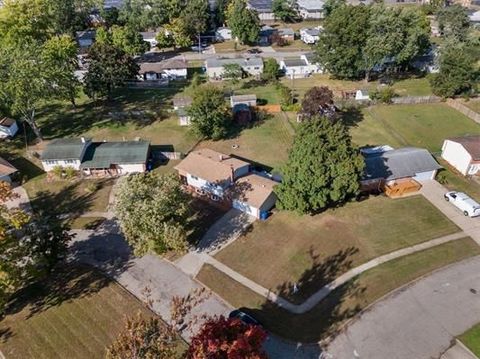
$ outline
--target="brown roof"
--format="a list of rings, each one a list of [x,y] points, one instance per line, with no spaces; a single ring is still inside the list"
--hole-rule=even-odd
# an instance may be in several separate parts
[[[0,157],[0,176],[4,176],[9,175],[13,173],[17,172],[17,169],[7,161]]]
[[[480,159],[480,135],[475,135],[477,136],[471,136],[459,137],[449,138],[450,141],[456,142],[462,145],[471,156],[474,161],[479,161]]]
[[[10,118],[4,117],[0,119],[0,126],[2,126],[9,127],[13,125],[16,121]]]
[[[233,198],[246,203],[256,208],[260,208],[272,193],[273,192],[273,188],[277,183],[274,181],[264,177],[254,174],[250,174],[240,178],[235,182],[235,186],[232,190],[232,196]]]
[[[139,64],[140,68],[139,73],[142,74],[150,72],[160,73],[164,70],[169,69],[180,69],[187,68],[187,61],[180,59],[170,59],[159,62],[143,62]]]
[[[249,165],[249,163],[215,151],[207,148],[191,152],[191,153],[175,167],[176,170],[193,175],[213,183],[230,179],[232,176],[232,170],[234,171],[242,167]]]

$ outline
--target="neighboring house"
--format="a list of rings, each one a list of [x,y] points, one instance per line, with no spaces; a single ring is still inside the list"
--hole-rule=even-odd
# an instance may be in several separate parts
[[[245,95],[232,95],[230,98],[230,105],[233,109],[236,105],[237,106],[242,104],[248,106],[253,107],[257,105],[257,96],[254,94],[247,94]]]
[[[76,34],[76,40],[80,48],[88,48],[93,45],[94,41],[95,41],[96,31],[94,30],[86,30],[84,31],[77,31]]]
[[[370,100],[369,93],[367,90],[357,90],[355,94],[355,100],[360,101],[368,101]]]
[[[319,40],[320,36],[320,29],[316,28],[304,28],[300,30],[300,38],[304,43],[309,44],[314,44]]]
[[[215,37],[216,41],[225,41],[232,40],[232,32],[230,28],[224,27],[218,27],[215,33]]]
[[[144,41],[149,43],[150,44],[150,48],[152,48],[156,47],[158,43],[156,39],[157,32],[140,32],[141,35]]]
[[[11,164],[7,161],[2,158],[0,158],[0,181],[6,182],[8,183],[12,183],[12,179],[11,176],[17,172],[19,171]]]
[[[72,167],[76,170],[82,170],[85,175],[115,175],[146,171],[146,164],[149,153],[149,142],[141,141],[109,142],[93,142],[82,137],[83,138],[60,139],[54,140],[47,145],[40,158],[45,171],[48,172],[57,166],[64,167]]]
[[[409,147],[404,148],[384,151],[374,151],[368,152],[362,151],[365,158],[365,166],[364,175],[361,182],[362,186],[371,186],[377,184],[384,184],[388,185],[393,182],[400,180],[414,180],[421,183],[422,181],[434,179],[438,170],[442,168],[435,160],[431,154],[425,149]]]
[[[269,211],[272,209],[276,202],[277,198],[273,190],[274,187],[277,183],[267,178],[254,174],[248,174],[247,176],[239,178],[236,182],[230,193],[232,198],[232,207],[238,209],[259,219],[267,219]]]
[[[302,55],[298,57],[287,58],[280,61],[279,68],[284,72],[287,77],[292,78],[304,78],[309,76],[314,73],[322,72],[318,64],[314,63],[314,57],[313,53],[308,55]]]
[[[57,139],[50,142],[46,147],[40,157],[41,162],[44,169],[47,172],[51,171],[55,166],[68,167],[72,167],[76,170],[80,170],[80,165],[87,148],[91,144],[91,140],[83,138],[77,138]]]
[[[480,24],[480,11],[476,11],[469,15],[469,19],[473,26],[479,26]]]
[[[205,61],[206,75],[211,79],[222,79],[225,70],[224,66],[228,64],[236,64],[240,65],[244,72],[248,74],[253,76],[258,77],[263,73],[263,62],[262,58],[258,57],[252,57],[250,58],[210,58]]]
[[[17,133],[19,129],[16,121],[15,120],[10,118],[4,117],[5,118],[0,118],[0,138],[3,138],[14,137],[16,133]]]
[[[197,193],[207,195],[213,200],[223,200],[227,189],[232,186],[236,179],[249,173],[249,163],[233,157],[208,149],[200,149],[189,153],[175,168],[178,172],[183,183],[194,189]]]
[[[320,19],[324,17],[323,13],[323,9],[324,3],[322,0],[297,0],[298,11],[300,16],[304,19]]]
[[[187,61],[180,59],[170,59],[157,62],[140,62],[139,78],[144,81],[156,81],[164,79],[173,80],[185,80],[187,77],[187,70],[188,66]]]
[[[289,42],[293,42],[295,39],[295,33],[293,29],[291,28],[279,28],[277,31],[278,36],[284,40]]]
[[[259,34],[259,42],[258,40],[259,45],[263,46],[267,46],[271,44],[276,33],[276,31],[273,27],[266,25],[265,25],[261,27]]]
[[[464,175],[476,175],[480,174],[480,136],[467,136],[463,137],[459,137],[446,139],[443,144],[442,149],[441,157],[447,161],[452,166]]]
[[[247,3],[247,7],[254,10],[258,13],[259,19],[263,21],[268,20],[275,20],[275,17],[272,10],[272,6],[273,0],[248,0]]]
[[[112,176],[144,172],[147,170],[147,162],[149,155],[150,144],[146,141],[125,141],[123,142],[94,142],[89,145],[82,159],[80,167],[84,174],[88,175],[105,176]]]

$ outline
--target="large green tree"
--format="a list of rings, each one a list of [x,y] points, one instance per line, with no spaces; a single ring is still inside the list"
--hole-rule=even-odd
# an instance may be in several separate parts
[[[150,47],[148,43],[144,41],[140,33],[129,26],[123,26],[114,25],[110,29],[112,41],[113,45],[122,50],[127,54],[133,56],[140,55],[148,51]]]
[[[120,49],[107,43],[96,43],[89,49],[89,56],[90,62],[88,70],[84,80],[85,86],[85,91],[88,96],[92,98],[96,98],[104,96],[110,97],[115,88],[124,85],[126,81],[135,79],[138,74],[139,67],[132,57]]]
[[[120,222],[121,227],[127,241],[132,247],[136,255],[142,255],[149,252],[162,253],[169,250],[180,251],[186,249],[187,229],[189,214],[189,196],[183,191],[177,175],[161,175],[154,172],[135,174],[122,178],[117,185],[114,211]]]
[[[333,123],[325,117],[318,117],[302,123],[297,131],[292,149],[290,150],[288,160],[282,171],[283,175],[282,183],[274,188],[278,198],[277,206],[282,209],[295,211],[299,213],[315,213],[328,207],[338,205],[357,194],[360,180],[364,165],[363,159],[359,152],[352,144],[348,131],[341,121]]]
[[[279,75],[279,65],[277,61],[273,58],[268,58],[264,60],[264,70],[262,74],[262,78],[267,81],[276,81]]]
[[[216,86],[207,84],[197,88],[193,98],[192,104],[188,111],[188,112],[191,117],[191,122],[192,130],[199,136],[210,139],[217,140],[224,138],[228,134],[228,130],[231,125],[231,112],[224,98],[223,91]]]
[[[273,0],[272,5],[272,11],[276,19],[279,19],[285,22],[293,22],[297,20],[299,16],[298,13],[298,7],[296,1],[286,0]]]
[[[228,6],[226,18],[226,21],[232,32],[233,37],[238,38],[241,43],[254,43],[259,40],[260,26],[260,21],[258,15],[255,10],[249,9],[245,0],[233,0]]]
[[[458,4],[450,6],[441,8],[437,11],[436,16],[439,26],[439,28],[442,34],[447,37],[453,37],[460,41],[464,41],[466,38],[470,27],[470,23],[467,11],[464,7]]]
[[[433,92],[437,95],[444,97],[452,97],[456,95],[466,94],[470,94],[475,91],[479,80],[479,71],[475,64],[476,59],[467,44],[454,41],[450,41],[441,49],[439,61],[439,72],[432,75],[430,81]]]

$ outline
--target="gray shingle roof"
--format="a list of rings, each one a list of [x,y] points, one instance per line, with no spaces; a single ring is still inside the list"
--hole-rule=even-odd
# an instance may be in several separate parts
[[[147,159],[149,150],[149,142],[145,141],[127,141],[123,142],[100,142],[92,143],[87,149],[80,167],[83,168],[108,168],[114,164],[132,164],[145,163]]]
[[[285,59],[283,60],[286,66],[289,67],[306,66],[308,65],[304,59],[298,58],[288,58],[290,59]]]
[[[253,8],[259,12],[271,12],[272,10],[272,6],[273,0],[248,0],[248,4]]]
[[[211,68],[222,67],[228,64],[237,64],[241,66],[263,66],[263,62],[262,58],[258,57],[252,57],[250,58],[208,58],[205,62],[207,68]]]
[[[294,36],[294,30],[291,28],[279,28],[277,31],[280,36]]]
[[[302,9],[304,9],[308,11],[319,11],[323,9],[324,3],[323,1],[319,0],[297,0],[298,7]]]
[[[83,142],[81,138],[67,138],[65,139],[57,139],[50,142],[46,147],[41,156],[41,160],[61,160],[74,159],[81,160],[81,156],[83,151],[86,146],[90,144],[90,140],[86,140]]]
[[[435,160],[429,152],[425,149],[409,147],[389,151],[376,155],[370,156],[365,158],[365,163],[366,164],[363,180],[383,178],[387,180],[393,180],[408,177],[414,177],[417,173],[427,172],[440,169],[442,168]]]

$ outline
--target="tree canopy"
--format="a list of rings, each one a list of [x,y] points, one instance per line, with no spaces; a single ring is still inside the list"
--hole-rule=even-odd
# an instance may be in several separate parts
[[[279,75],[279,70],[280,70],[278,62],[273,58],[268,58],[264,60],[264,69],[262,74],[262,78],[267,81],[276,81]]]
[[[296,1],[288,0],[273,0],[272,5],[272,11],[275,17],[276,18],[281,20],[285,22],[293,22],[297,20],[299,16],[298,13],[298,6]]]
[[[247,43],[252,44],[259,40],[260,26],[260,21],[258,15],[255,10],[249,9],[248,8],[245,0],[232,0],[232,2],[228,5],[226,17],[226,21],[232,32],[233,38],[238,38],[241,43]]]
[[[274,188],[278,197],[277,206],[281,209],[313,214],[330,206],[337,206],[358,193],[360,180],[364,165],[363,159],[358,150],[352,145],[349,133],[341,121],[333,122],[323,117],[316,117],[300,124],[295,137],[293,145],[290,151],[288,160],[282,171],[283,175],[282,183]]]
[[[332,120],[336,118],[336,110],[333,99],[333,92],[327,87],[319,87],[315,86],[310,89],[305,93],[301,106],[301,113],[303,117],[308,119],[314,117],[319,116],[323,116],[328,118]]]
[[[444,36],[448,37],[452,37],[459,41],[463,41],[466,39],[470,25],[470,22],[467,11],[464,7],[458,4],[455,4],[450,6],[441,8],[437,11],[436,16],[438,23],[440,31]]]
[[[160,175],[153,172],[145,174],[141,173],[128,176],[121,179],[116,187],[117,193],[114,211],[120,222],[121,227],[127,241],[132,247],[136,255],[142,255],[149,252],[162,253],[170,250],[181,251],[186,248],[187,230],[189,215],[189,197],[182,189],[177,176],[173,175]]]
[[[191,126],[193,131],[199,136],[209,139],[218,140],[224,138],[228,133],[229,128],[231,125],[231,112],[225,101],[223,91],[214,85],[206,84],[197,88],[193,97],[193,100],[188,112],[191,117]]]

